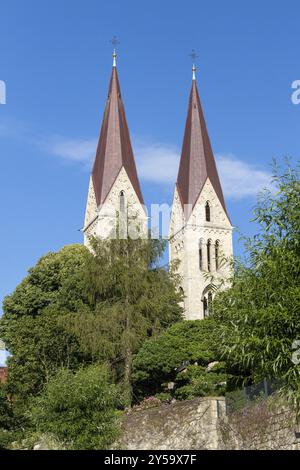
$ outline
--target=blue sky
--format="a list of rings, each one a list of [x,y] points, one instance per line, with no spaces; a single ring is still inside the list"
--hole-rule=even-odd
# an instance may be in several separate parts
[[[246,234],[254,234],[256,227],[249,223],[256,192],[270,180],[272,157],[282,159],[286,154],[298,159],[300,150],[299,129],[300,107],[291,103],[291,83],[300,78],[298,45],[300,5],[298,1],[288,0],[284,2],[223,0],[148,1],[52,0],[1,0],[0,59],[0,80],[5,81],[7,89],[7,105],[0,105],[0,201],[2,225],[0,251],[0,301],[11,292],[41,255],[68,244],[82,241],[81,233],[89,175],[102,116],[111,70],[111,46],[108,41],[115,33],[122,41],[118,48],[118,72],[146,204],[171,202],[184,128],[191,77],[190,51],[194,48],[199,54],[197,80],[212,143],[219,167],[228,208],[234,225]],[[235,235],[235,252],[240,254],[242,250]]]

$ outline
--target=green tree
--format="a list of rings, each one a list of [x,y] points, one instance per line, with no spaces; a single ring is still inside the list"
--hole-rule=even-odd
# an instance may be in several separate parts
[[[121,412],[116,410],[122,406],[122,400],[120,390],[116,385],[111,382],[108,370],[105,366],[96,364],[80,369],[75,373],[67,369],[61,369],[48,382],[43,393],[35,401],[30,412],[30,416],[38,433],[52,435],[67,449],[85,450],[94,449],[106,449],[115,442],[119,435],[119,420]]]
[[[9,390],[14,399],[27,400],[41,391],[45,382],[49,380],[58,368],[65,367],[75,369],[81,364],[108,360],[113,365],[117,381],[122,377],[130,398],[131,366],[131,357],[147,336],[155,334],[181,318],[181,309],[178,304],[182,297],[176,289],[176,276],[159,267],[158,263],[165,246],[160,240],[92,240],[94,254],[90,253],[85,247],[77,245],[65,247],[57,253],[51,253],[43,257],[16,289],[13,294],[5,298],[3,306],[4,314],[0,321],[0,335],[5,341],[12,355],[8,361],[9,373]]]
[[[22,438],[24,435],[25,426],[27,425],[26,418],[24,418],[23,413],[19,408],[14,406],[13,402],[9,399],[7,387],[5,384],[0,384],[0,449],[9,449],[13,441],[15,441]]]
[[[172,273],[159,266],[159,260],[165,249],[165,243],[159,240],[132,239],[124,239],[92,240],[93,253],[90,254],[86,269],[86,285],[88,286],[89,300],[93,307],[92,312],[84,310],[81,315],[69,315],[65,322],[70,332],[78,338],[82,350],[92,356],[94,360],[109,361],[114,367],[119,377],[123,377],[124,387],[128,394],[128,401],[131,401],[131,378],[132,356],[147,337],[154,335],[182,318],[182,310],[179,304],[182,299],[181,294],[177,289],[177,277]]]
[[[166,382],[175,382],[175,387],[168,395],[181,399],[191,398],[197,396],[224,394],[225,389],[234,378],[232,371],[227,371],[225,364],[220,362],[220,358],[217,352],[217,345],[218,339],[217,326],[213,318],[208,318],[203,320],[181,322],[172,326],[157,337],[146,341],[135,356],[133,363],[133,374],[134,392],[138,399],[155,394],[161,394],[166,390]],[[207,366],[214,362],[211,368]]]
[[[64,247],[59,253],[50,253],[40,259],[34,268],[30,269],[28,275],[21,283],[12,294],[6,297],[3,304],[4,315],[0,318],[0,336],[5,342],[12,355],[8,360],[9,374],[9,393],[25,400],[39,392],[42,388],[45,381],[61,366],[75,367],[82,361],[82,355],[78,346],[77,340],[60,325],[58,319],[67,312],[76,311],[88,305],[88,300],[83,272],[88,249],[78,245]]]
[[[260,196],[255,211],[255,221],[260,225],[259,233],[253,238],[247,240],[248,259],[246,264],[237,264],[231,289],[218,294],[214,302],[214,316],[220,327],[220,348],[225,354],[226,360],[250,370],[249,379],[257,381],[265,377],[276,379],[286,386],[286,390],[299,400],[300,366],[292,362],[293,342],[300,339],[300,226],[300,191],[299,170],[288,166],[282,171],[276,167],[275,171],[273,192],[266,191]]]

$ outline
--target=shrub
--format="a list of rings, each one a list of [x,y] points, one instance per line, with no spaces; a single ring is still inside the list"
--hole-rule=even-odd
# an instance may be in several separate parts
[[[206,369],[209,363],[220,360],[216,351],[217,335],[217,326],[212,318],[202,320],[181,322],[172,326],[158,337],[147,340],[134,358],[133,365],[133,373],[134,393],[138,399],[151,395],[160,394],[168,390],[168,396],[182,399],[191,398],[197,396],[224,394],[226,382],[233,377],[228,372],[224,363],[217,362],[213,368]]]
[[[116,409],[122,405],[119,388],[110,381],[109,373],[106,367],[102,365],[93,365],[82,369],[74,373],[66,369],[62,369],[48,382],[42,395],[36,399],[31,411],[31,417],[38,432],[42,434],[50,434],[57,438],[63,446],[69,449],[107,449],[117,438],[119,434],[119,417],[121,412]]]

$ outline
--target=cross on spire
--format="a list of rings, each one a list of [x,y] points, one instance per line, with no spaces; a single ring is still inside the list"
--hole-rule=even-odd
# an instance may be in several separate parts
[[[116,56],[117,58],[116,50],[116,46],[121,43],[119,41],[117,37],[117,36],[114,35],[112,39],[111,38],[110,43],[114,46],[113,55],[113,67],[116,67]]]

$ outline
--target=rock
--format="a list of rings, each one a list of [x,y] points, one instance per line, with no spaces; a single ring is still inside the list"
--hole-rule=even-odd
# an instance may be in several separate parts
[[[215,366],[220,364],[220,362],[217,361],[209,363],[206,369],[206,372],[210,372]]]

